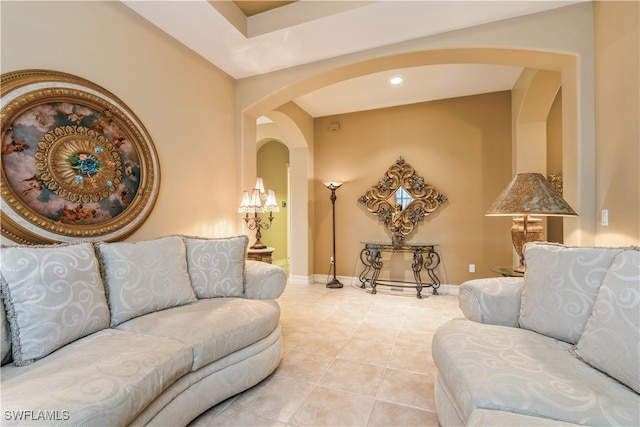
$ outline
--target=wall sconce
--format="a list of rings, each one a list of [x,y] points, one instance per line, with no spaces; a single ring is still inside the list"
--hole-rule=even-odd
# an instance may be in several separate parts
[[[550,216],[577,216],[577,214],[561,196],[554,189],[543,175],[538,173],[523,173],[516,175],[493,203],[485,215],[490,216],[514,216],[513,225],[511,230],[513,245],[519,257],[519,266],[513,269],[518,272],[525,272],[523,249],[524,243],[543,240],[544,235],[543,228],[540,218],[529,218],[529,215]]]
[[[332,247],[333,249],[330,266],[330,275],[333,269],[333,279],[326,284],[326,288],[342,288],[343,284],[337,279],[336,274],[336,249],[335,226],[335,212],[336,190],[343,184],[340,182],[325,182],[324,184],[331,192],[330,199],[332,203]]]
[[[265,194],[264,186],[262,178],[257,178],[256,184],[254,188],[251,192],[247,191],[243,191],[242,200],[238,212],[244,214],[244,220],[250,230],[256,230],[256,243],[249,248],[254,249],[264,249],[267,247],[261,241],[261,230],[269,229],[274,218],[272,212],[279,212],[279,208],[277,203],[275,191],[270,188]],[[268,223],[263,221],[259,214],[269,211]],[[266,200],[263,207],[262,200]]]

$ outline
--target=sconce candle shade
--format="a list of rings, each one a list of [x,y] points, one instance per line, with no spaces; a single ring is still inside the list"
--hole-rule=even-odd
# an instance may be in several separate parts
[[[238,208],[238,212],[241,213],[245,213],[249,212],[250,206],[250,199],[249,192],[247,191],[243,191],[242,199],[240,207]]]
[[[265,211],[279,212],[279,207],[276,198],[275,190],[269,189],[267,193],[267,198],[264,207]]]
[[[250,202],[250,208],[254,208],[254,212],[262,212],[262,204],[260,196],[260,190],[256,188],[252,190],[252,192]]]
[[[577,214],[571,207],[540,173],[522,173],[516,175],[493,203],[485,215],[490,216],[516,216],[512,229],[512,240],[519,259],[520,265],[513,270],[524,272],[524,258],[522,250],[525,243],[542,239],[544,235],[540,219],[529,219],[529,215],[548,216],[577,216]]]
[[[256,179],[256,183],[254,189],[260,190],[259,191],[260,194],[264,194],[265,192],[263,178],[259,177]]]

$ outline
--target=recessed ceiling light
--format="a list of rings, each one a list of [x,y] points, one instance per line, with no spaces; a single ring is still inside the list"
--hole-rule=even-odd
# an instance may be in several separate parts
[[[393,77],[390,81],[391,84],[396,85],[397,85],[403,82],[403,78],[401,77]]]

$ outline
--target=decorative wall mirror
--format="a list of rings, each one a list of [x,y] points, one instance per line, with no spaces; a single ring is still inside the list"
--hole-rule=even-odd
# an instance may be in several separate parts
[[[364,195],[357,200],[382,221],[392,234],[392,240],[394,244],[402,244],[405,237],[412,233],[417,223],[423,221],[425,217],[432,213],[442,204],[447,201],[447,197],[439,192],[436,188],[425,183],[424,178],[418,175],[412,167],[400,156],[397,161],[390,167],[376,185],[369,188]]]

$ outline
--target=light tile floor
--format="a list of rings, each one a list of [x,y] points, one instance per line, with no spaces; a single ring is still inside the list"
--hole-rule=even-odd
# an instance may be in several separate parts
[[[289,284],[285,292],[278,300],[282,309],[281,321],[284,341],[283,358],[277,370],[260,384],[217,405],[192,422],[192,427],[215,426],[438,426],[433,392],[435,368],[431,355],[431,340],[436,327],[450,319],[463,316],[458,307],[457,295],[433,295],[425,289],[423,293],[428,298],[417,299],[414,292],[381,291],[376,295],[347,284],[343,289],[327,289],[324,284],[317,283],[312,285]]]

